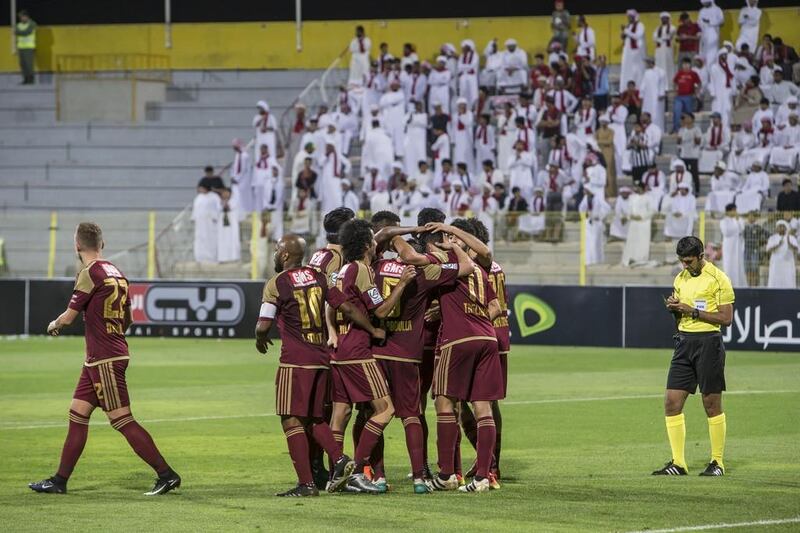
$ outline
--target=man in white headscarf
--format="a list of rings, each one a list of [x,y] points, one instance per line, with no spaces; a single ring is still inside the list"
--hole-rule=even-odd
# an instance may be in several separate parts
[[[717,52],[715,61],[711,64],[709,72],[709,84],[708,88],[709,92],[712,97],[712,111],[719,113],[724,127],[727,128],[729,124],[733,97],[736,93],[736,85],[733,71],[730,67],[728,61],[728,50],[724,47]]]
[[[720,231],[722,235],[722,269],[729,277],[733,287],[739,288],[748,286],[744,265],[744,249],[745,245],[744,236],[745,221],[738,216],[735,204],[731,203],[725,206],[725,216],[720,222]]]
[[[276,148],[277,140],[276,134],[277,130],[277,122],[270,112],[270,108],[266,101],[261,100],[257,102],[257,113],[253,119],[252,124],[255,129],[256,142],[254,143],[255,155],[255,159],[260,158],[260,145],[267,145],[270,155],[276,156],[277,152]]]
[[[371,45],[371,40],[365,34],[363,26],[356,26],[355,37],[350,41],[349,50],[351,54],[348,83],[361,84],[364,76],[367,72],[369,68]]]
[[[585,264],[589,265],[603,263],[605,259],[604,256],[605,234],[605,219],[611,211],[611,208],[604,198],[602,192],[596,196],[594,189],[586,188],[584,196],[578,208],[579,212],[585,213],[586,219],[585,244]]]
[[[677,31],[677,28],[671,24],[671,15],[667,12],[661,12],[659,16],[662,24],[653,32],[653,37],[656,47],[654,55],[656,66],[664,71],[667,81],[671,83],[675,73],[675,66],[673,45]]]
[[[758,43],[761,11],[758,7],[758,0],[745,0],[745,5],[741,10],[738,18],[739,30],[739,36],[736,42],[736,50],[741,49],[742,44],[748,44],[750,52],[754,52]]]
[[[253,212],[252,179],[253,163],[250,155],[241,139],[235,138],[232,142],[232,146],[235,153],[235,157],[230,170],[232,195],[235,195],[239,209],[245,213]]]
[[[455,116],[453,118],[453,140],[454,144],[453,155],[454,164],[465,163],[470,174],[474,172],[474,151],[473,140],[474,118],[473,114],[468,108],[468,100],[462,96],[457,99],[457,107]]]
[[[792,172],[798,167],[798,157],[800,154],[800,125],[798,125],[798,113],[794,112],[789,115],[789,123],[779,127],[773,138],[774,145],[771,149],[769,163],[773,171],[788,173]]]
[[[194,244],[193,249],[195,261],[199,263],[216,263],[218,259],[217,246],[218,242],[217,235],[217,224],[222,212],[222,203],[218,194],[211,191],[207,184],[202,179],[197,188],[198,193],[194,200],[190,219],[194,222]]]
[[[626,13],[628,20],[628,24],[621,27],[621,38],[623,42],[623,48],[620,81],[620,87],[627,87],[628,81],[633,81],[638,88],[640,84],[644,69],[644,60],[646,55],[645,30],[644,25],[639,19],[639,15],[637,11],[633,9],[629,9]]]
[[[391,166],[395,159],[394,146],[391,138],[380,125],[379,121],[373,121],[366,135],[362,151],[361,160],[362,170],[361,174],[364,175],[367,168],[378,168],[380,176],[387,177],[391,172]]]
[[[711,190],[708,194],[705,204],[706,213],[723,214],[727,206],[733,202],[739,183],[739,179],[736,174],[727,170],[726,164],[722,161],[717,161],[710,179],[710,184]]]
[[[751,164],[751,169],[742,185],[739,193],[736,197],[735,203],[739,212],[747,213],[751,211],[760,211],[763,200],[768,196],[769,186],[769,177],[767,173],[763,171],[762,163],[757,160]]]
[[[719,43],[720,29],[724,21],[724,16],[722,10],[715,4],[713,0],[700,0],[703,7],[699,10],[698,19],[698,24],[702,31],[700,46],[700,54],[705,60],[706,64],[711,64],[716,60],[719,47]]]
[[[629,198],[629,225],[627,237],[623,251],[622,265],[629,266],[648,262],[650,257],[651,225],[651,220],[654,214],[650,201],[645,195],[641,184],[634,184],[634,194]]]
[[[626,240],[628,232],[628,227],[630,212],[629,199],[632,191],[630,187],[624,186],[619,189],[619,196],[616,198],[614,206],[614,217],[610,227],[609,234],[610,236],[620,240]]]
[[[781,220],[776,223],[776,232],[767,241],[766,250],[770,255],[768,287],[773,288],[796,288],[796,281],[797,273],[795,257],[799,250],[797,238],[789,233],[790,227],[786,221]]]
[[[696,197],[690,191],[690,183],[681,183],[678,188],[678,195],[672,198],[667,209],[664,231],[664,235],[669,238],[678,239],[687,236],[692,235],[694,221],[697,215]]]
[[[485,59],[485,64],[479,75],[479,86],[486,87],[496,88],[497,84],[498,76],[502,61],[502,55],[498,50],[497,39],[495,38],[488,42],[483,52]]]
[[[391,138],[393,143],[394,155],[400,158],[404,152],[404,142],[406,118],[406,101],[404,92],[400,88],[400,82],[395,80],[390,83],[390,90],[383,95],[380,100],[381,116],[384,127]]]
[[[664,132],[665,99],[667,86],[665,73],[662,69],[656,66],[654,58],[648,56],[645,60],[646,68],[643,74],[639,89],[642,100],[641,112],[649,113],[654,124],[658,127],[660,131]]]
[[[458,64],[458,96],[467,99],[468,107],[471,109],[478,97],[478,88],[479,56],[475,49],[475,43],[470,39],[466,39],[461,42],[462,53],[459,57]]]
[[[678,193],[680,186],[685,185],[688,187],[690,192],[692,191],[693,181],[691,173],[686,170],[686,166],[684,161],[678,158],[674,158],[670,164],[670,168],[672,172],[669,177],[669,192],[670,196],[675,197]]]
[[[435,67],[431,71],[428,77],[429,95],[429,107],[428,112],[431,116],[435,111],[434,106],[437,104],[441,105],[445,113],[449,114],[451,110],[450,107],[450,85],[452,73],[447,68],[447,57],[441,55],[437,57]]]
[[[510,38],[505,41],[506,50],[502,54],[502,61],[500,70],[498,74],[498,89],[502,92],[516,92],[526,86],[528,75],[528,66],[527,53],[523,50],[519,48],[515,39]]]

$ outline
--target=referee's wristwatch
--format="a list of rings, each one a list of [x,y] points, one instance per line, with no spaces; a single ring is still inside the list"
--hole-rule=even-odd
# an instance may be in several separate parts
[[[692,311],[691,316],[692,319],[696,320],[699,318],[700,310],[696,308],[695,307]]]

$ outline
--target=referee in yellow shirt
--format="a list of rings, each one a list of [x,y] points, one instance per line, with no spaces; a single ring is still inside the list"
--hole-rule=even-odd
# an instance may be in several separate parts
[[[688,475],[688,469],[685,457],[685,422],[683,407],[689,394],[694,394],[699,386],[708,420],[711,449],[711,460],[700,476],[724,476],[723,454],[726,434],[726,420],[722,408],[722,391],[726,389],[724,373],[725,355],[720,329],[731,324],[733,315],[734,291],[727,275],[704,258],[704,245],[698,237],[689,236],[678,240],[676,252],[684,268],[675,278],[673,294],[666,301],[666,307],[675,316],[678,331],[675,336],[675,348],[668,375],[665,398],[666,427],[672,452],[672,460],[659,470],[654,471],[652,475]]]

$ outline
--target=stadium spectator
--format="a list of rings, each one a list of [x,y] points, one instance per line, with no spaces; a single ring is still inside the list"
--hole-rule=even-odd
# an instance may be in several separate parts
[[[585,213],[586,219],[585,244],[585,265],[599,264],[605,261],[604,249],[605,241],[605,218],[611,213],[611,207],[605,200],[601,189],[600,194],[595,195],[595,190],[590,187],[585,187],[583,198],[578,208],[578,212]]]
[[[751,166],[751,170],[747,175],[745,180],[740,189],[735,201],[738,210],[742,212],[759,211],[764,200],[768,196],[769,188],[769,176],[762,169],[762,165],[760,161],[754,161]]]
[[[648,168],[647,172],[643,175],[642,180],[646,196],[650,202],[651,207],[654,213],[660,212],[663,199],[666,194],[668,189],[669,181],[662,171],[658,167],[654,160]]]
[[[716,60],[719,49],[719,43],[720,29],[724,22],[724,16],[722,11],[714,2],[714,0],[701,0],[702,7],[698,14],[698,23],[702,32],[700,43],[700,54],[708,66]]]
[[[712,214],[723,214],[727,208],[727,206],[733,202],[739,183],[739,177],[734,173],[727,170],[727,167],[723,161],[718,161],[711,176],[710,183],[711,190],[707,195],[705,206],[705,211]]]
[[[231,178],[231,187],[232,191],[237,197],[239,208],[245,213],[253,212],[252,186],[252,178],[253,166],[251,157],[243,143],[240,139],[237,138],[232,140],[232,146],[235,153],[234,160],[231,166],[230,174]]]
[[[747,214],[747,222],[744,229],[745,267],[747,278],[747,283],[749,287],[756,287],[760,286],[760,274],[759,270],[762,260],[764,247],[770,234],[758,223],[758,213],[750,210]],[[740,208],[736,207],[738,212],[743,212]]]
[[[502,52],[502,59],[497,81],[497,88],[499,93],[517,93],[524,89],[527,84],[528,76],[528,64],[527,53],[518,47],[517,40],[510,38],[505,41],[506,50]]]
[[[691,20],[689,13],[683,11],[679,18],[680,24],[676,31],[676,39],[679,43],[678,64],[682,64],[686,58],[692,59],[699,51],[699,42],[701,38],[702,31],[699,25]]]
[[[606,55],[598,55],[596,63],[596,67],[593,98],[594,102],[593,106],[598,112],[605,110],[608,106],[609,93],[610,89],[609,87],[608,68],[606,64]]]
[[[609,229],[609,235],[611,239],[626,241],[629,224],[630,210],[629,199],[632,191],[630,187],[624,186],[619,189],[619,196],[616,197],[614,204],[614,216]]]
[[[700,185],[698,163],[701,150],[702,136],[702,132],[694,123],[694,115],[690,112],[685,112],[682,117],[682,125],[678,133],[677,141],[678,147],[678,155],[685,163],[687,168],[691,174],[693,179],[693,187],[695,191],[700,191]]]
[[[576,53],[586,58],[590,61],[595,60],[596,50],[596,38],[594,29],[591,28],[585,16],[586,15],[579,15],[577,23],[578,29],[574,35],[576,42]]]
[[[764,95],[759,86],[760,82],[758,76],[753,76],[749,78],[738,92],[734,101],[732,121],[733,124],[741,124],[751,120],[754,114],[759,108],[760,102],[764,99]]]
[[[655,155],[648,145],[647,139],[641,123],[637,122],[634,126],[628,141],[628,152],[631,165],[631,171],[634,183],[637,184],[641,183],[643,175],[647,169],[655,161]]]
[[[688,235],[692,235],[694,221],[697,216],[697,203],[696,198],[691,192],[691,186],[686,182],[678,184],[677,193],[671,200],[666,211],[666,218],[664,228],[664,234],[667,239],[679,239]]]
[[[640,87],[641,105],[642,112],[647,113],[651,116],[654,124],[657,125],[660,131],[664,132],[664,113],[666,90],[667,88],[665,74],[663,70],[655,66],[655,59],[648,56],[645,60],[646,67],[643,73]]]
[[[194,244],[193,248],[195,261],[199,263],[216,263],[218,259],[217,247],[218,243],[218,223],[222,210],[222,203],[219,195],[212,192],[207,181],[200,180],[197,189],[197,195],[193,202],[191,219],[194,223]]]
[[[277,124],[275,118],[270,112],[270,108],[266,101],[262,100],[257,102],[257,114],[253,117],[252,125],[255,130],[255,149],[256,159],[258,159],[260,147],[262,145],[267,145],[269,154],[279,158],[284,155],[277,150]]]
[[[355,37],[350,41],[349,50],[351,54],[348,84],[361,84],[368,71],[370,63],[371,43],[370,38],[366,36],[364,26],[358,25],[355,30]]]
[[[653,34],[653,39],[656,49],[654,53],[655,65],[664,72],[667,81],[672,80],[675,73],[675,68],[673,42],[675,38],[677,30],[671,23],[671,15],[667,12],[661,12],[659,16],[661,23]]]
[[[571,23],[571,16],[568,10],[565,9],[563,0],[555,0],[554,5],[554,9],[551,15],[551,23],[552,37],[551,41],[555,41],[559,43],[563,49],[567,49]]]
[[[475,43],[470,39],[466,39],[461,42],[461,54],[458,59],[457,75],[458,79],[458,94],[460,98],[466,99],[468,107],[472,109],[478,97],[478,85],[479,57],[476,51]]]
[[[621,37],[623,44],[622,61],[620,79],[620,87],[627,87],[629,82],[633,82],[635,87],[640,84],[644,68],[644,59],[646,55],[645,29],[644,25],[639,19],[639,15],[637,11],[633,9],[629,9],[626,13],[628,20],[628,24],[621,26]]]
[[[641,111],[642,101],[640,93],[634,81],[629,81],[624,92],[621,94],[621,103],[627,110],[629,115],[633,116],[638,123]]]
[[[784,178],[782,182],[782,188],[777,197],[777,211],[782,212],[791,212],[800,213],[800,192],[793,189],[791,178]]]
[[[797,278],[796,261],[795,257],[800,250],[797,238],[789,233],[790,228],[788,223],[780,219],[776,224],[776,232],[768,238],[765,251],[770,254],[768,282],[768,288],[786,288],[793,289],[797,287],[796,278]]]
[[[427,161],[427,130],[428,116],[425,110],[424,101],[414,101],[414,109],[406,117],[406,123],[404,143],[404,155],[405,169],[408,175],[414,175],[422,161]]]
[[[313,168],[313,159],[310,157],[306,157],[303,161],[303,168],[296,174],[295,186],[298,191],[302,190],[306,192],[306,197],[312,199],[316,199],[317,197],[316,191],[318,174]]]
[[[698,75],[691,67],[691,60],[687,57],[682,60],[679,71],[674,76],[672,80],[675,86],[676,92],[673,105],[673,134],[678,132],[679,125],[685,113],[693,113],[696,107],[695,98],[701,88],[701,81]]]
[[[745,223],[738,215],[735,204],[729,203],[725,208],[725,216],[720,222],[720,231],[722,235],[722,269],[730,279],[732,286],[736,288],[747,287],[747,279],[745,271],[745,243],[744,239]]]
[[[617,186],[617,179],[614,142],[615,132],[609,128],[609,119],[608,115],[604,114],[599,117],[599,127],[595,133],[595,138],[606,164],[607,177],[606,192],[606,197],[612,197],[616,196]]]
[[[35,84],[35,77],[34,68],[36,48],[36,34],[37,26],[36,22],[32,20],[28,12],[24,9],[19,11],[17,15],[18,21],[15,27],[14,32],[16,39],[16,49],[18,56],[20,66],[20,70],[23,78],[22,85]]]
[[[742,45],[747,45],[750,50],[755,50],[758,41],[760,21],[762,13],[758,7],[758,0],[745,0],[745,6],[741,8],[738,19],[739,31],[739,35],[736,42],[736,48],[741,49]]]
[[[627,266],[633,266],[649,262],[651,237],[651,220],[654,214],[650,201],[644,194],[642,183],[635,183],[634,192],[629,201],[629,226],[622,257],[622,265]]]
[[[785,79],[782,67],[776,66],[773,72],[773,83],[766,91],[774,112],[791,97],[796,97],[800,96],[800,90],[797,85]]]
[[[221,194],[221,213],[218,219],[217,248],[217,260],[222,263],[227,262],[237,262],[241,260],[241,251],[240,222],[244,214],[239,206],[235,191],[225,188]]]

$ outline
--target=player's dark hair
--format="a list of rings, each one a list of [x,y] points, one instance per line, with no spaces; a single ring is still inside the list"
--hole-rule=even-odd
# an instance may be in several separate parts
[[[342,247],[343,255],[345,262],[350,262],[359,260],[363,257],[365,252],[370,245],[373,238],[373,234],[371,225],[368,221],[360,219],[354,219],[344,223],[339,230],[338,239]]]
[[[676,247],[676,252],[679,257],[700,257],[704,252],[704,246],[701,240],[694,236],[686,236],[679,240]]]
[[[725,206],[725,212],[734,211],[738,208],[737,207],[735,203],[730,203]]]
[[[343,224],[355,218],[355,214],[351,209],[344,207],[339,207],[327,213],[324,218],[323,225],[326,232],[327,241],[332,244],[339,244],[339,231]]]
[[[76,240],[81,249],[98,251],[103,248],[103,241],[102,230],[96,223],[90,222],[82,222],[77,226],[76,233]]]
[[[426,247],[429,242],[435,244],[444,242],[444,234],[441,232],[426,232],[418,235],[418,241],[421,245],[422,249],[417,251],[423,254],[426,250]]]
[[[489,244],[490,236],[488,229],[482,221],[475,217],[471,217],[468,221],[472,227],[472,231],[469,232],[485,244]]]
[[[417,226],[423,226],[428,223],[435,222],[444,222],[447,216],[440,210],[435,208],[427,207],[421,210],[418,214],[417,221]]]
[[[398,226],[400,223],[400,217],[395,213],[385,210],[376,212],[371,218],[371,223],[374,231],[378,231],[388,226]]]
[[[473,234],[473,227],[466,218],[459,218],[452,221],[450,225],[467,233]]]

